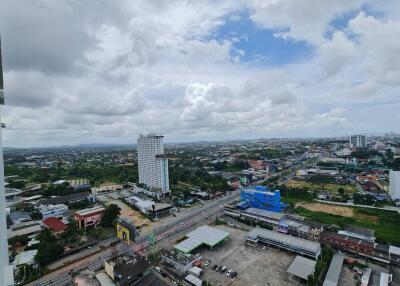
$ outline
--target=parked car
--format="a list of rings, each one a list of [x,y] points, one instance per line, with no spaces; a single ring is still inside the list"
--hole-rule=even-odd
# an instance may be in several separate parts
[[[216,271],[221,272],[221,271],[223,267],[223,265],[219,265],[217,269],[216,270]]]
[[[225,266],[223,266],[220,271],[221,274],[225,272],[227,269],[227,267]]]
[[[217,270],[218,269],[218,265],[216,264],[212,266],[212,270]]]
[[[204,265],[206,267],[210,265],[210,261],[208,260],[207,260]]]
[[[230,276],[231,278],[235,278],[237,275],[237,271],[233,271]]]
[[[230,277],[233,271],[231,268],[226,274],[226,276]]]

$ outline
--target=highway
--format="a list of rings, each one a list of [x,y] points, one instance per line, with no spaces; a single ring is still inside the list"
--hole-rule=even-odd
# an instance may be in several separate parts
[[[222,212],[222,205],[237,199],[240,193],[239,191],[235,191],[224,197],[205,203],[202,207],[191,210],[182,215],[177,217],[173,222],[159,227],[154,230],[154,234],[156,238],[157,245],[173,239],[198,226],[210,221]],[[59,286],[70,285],[72,282],[71,273],[77,271],[87,268],[94,270],[98,269],[103,266],[104,261],[110,259],[113,255],[113,249],[109,247],[93,255],[84,258],[68,265],[48,274],[37,280],[28,284],[30,286],[45,286],[54,285]],[[114,251],[119,255],[129,252],[138,250],[143,248],[144,250],[148,245],[148,235],[142,235],[137,238],[135,243],[130,245],[120,242],[115,246]]]

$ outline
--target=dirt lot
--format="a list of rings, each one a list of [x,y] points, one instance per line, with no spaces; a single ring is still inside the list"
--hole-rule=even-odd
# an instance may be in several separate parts
[[[317,212],[321,212],[348,217],[353,217],[354,215],[353,209],[349,207],[331,205],[319,203],[298,203],[297,202],[296,207],[302,207],[309,210]]]
[[[118,205],[121,209],[121,213],[120,217],[134,223],[140,234],[148,232],[152,226],[152,222],[141,213],[137,210],[133,209],[128,205],[120,200],[118,195],[117,197],[115,193],[110,193],[112,194],[108,194],[102,195],[97,197],[98,199],[108,206],[112,204]]]
[[[357,286],[359,281],[358,279],[355,279],[355,276],[353,271],[346,267],[343,267],[339,277],[338,285],[343,286]]]
[[[206,260],[210,260],[211,264],[205,269],[201,279],[210,283],[215,286],[225,285],[242,286],[262,286],[301,285],[299,282],[289,279],[286,271],[295,256],[283,251],[270,248],[262,249],[261,245],[257,247],[247,246],[244,243],[247,232],[226,226],[217,226],[231,233],[227,240],[220,245],[211,250],[204,248],[198,251]],[[221,274],[211,269],[213,264],[221,265],[225,265],[228,269],[232,269],[238,271],[238,276],[234,279],[228,278],[225,273]]]

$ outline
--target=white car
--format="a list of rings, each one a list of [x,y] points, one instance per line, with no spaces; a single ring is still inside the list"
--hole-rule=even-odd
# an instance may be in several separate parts
[[[231,268],[226,274],[226,276],[230,277],[231,273],[232,275],[233,270]]]

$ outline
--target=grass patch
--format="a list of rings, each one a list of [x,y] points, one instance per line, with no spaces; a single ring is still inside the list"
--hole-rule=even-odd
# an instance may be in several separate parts
[[[302,216],[314,221],[326,224],[336,225],[342,228],[346,225],[354,225],[374,229],[377,242],[394,244],[395,245],[400,245],[400,236],[398,235],[400,232],[400,215],[396,212],[380,210],[359,208],[354,208],[354,217],[346,217],[338,215],[334,215],[322,212],[317,212],[306,209],[302,207],[298,207],[294,211]]]
[[[331,183],[323,184],[318,184],[305,181],[290,180],[287,185],[292,188],[306,188],[312,191],[320,191],[320,190],[329,192],[330,193],[338,193],[340,188],[342,188],[343,189],[345,193],[354,193],[358,190],[352,185],[348,184],[344,185]]]

